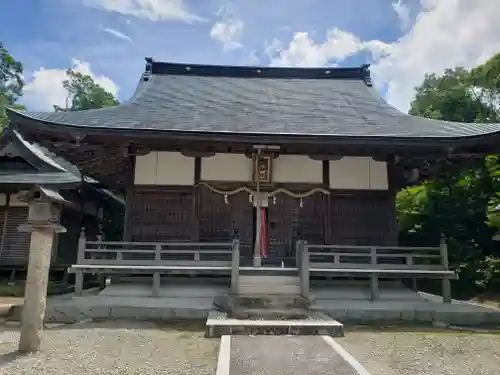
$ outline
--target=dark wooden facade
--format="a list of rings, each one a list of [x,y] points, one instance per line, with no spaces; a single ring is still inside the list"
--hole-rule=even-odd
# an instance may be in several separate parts
[[[35,186],[39,186],[61,195],[65,202],[62,207],[60,221],[66,232],[58,235],[55,240],[51,260],[52,270],[65,269],[76,262],[78,237],[83,226],[86,230],[88,237],[95,239],[103,229],[103,220],[104,214],[114,210],[118,215],[124,209],[123,200],[104,189],[94,180],[80,173],[77,168],[60,158],[50,155],[46,149],[28,142],[17,132],[7,129],[0,137],[0,194],[2,201],[0,205],[0,272],[15,269],[25,269],[28,264],[30,241],[30,234],[18,231],[19,225],[27,223],[29,206],[19,198],[23,193]]]
[[[0,272],[14,268],[19,269],[25,269],[28,264],[30,240],[30,234],[25,232],[19,232],[18,227],[22,224],[26,224],[28,216],[28,207],[18,207],[0,206]],[[70,266],[76,262],[77,248],[78,239],[82,225],[86,228],[88,235],[90,239],[95,239],[99,231],[100,221],[97,215],[83,215],[76,210],[64,207],[61,214],[61,225],[66,228],[66,232],[58,235],[56,240],[51,259],[51,268],[62,270]]]
[[[279,259],[292,259],[295,255],[295,242],[301,239],[313,244],[366,245],[397,245],[397,226],[395,212],[395,192],[391,190],[383,191],[340,191],[330,190],[330,195],[318,193],[303,199],[302,208],[298,199],[282,194],[276,197],[275,204],[271,198],[267,209],[268,217],[268,232],[270,251],[269,257]],[[129,233],[129,240],[136,242],[188,241],[201,242],[223,242],[233,238],[236,230],[242,243],[242,257],[250,259],[253,254],[253,245],[255,233],[255,211],[247,193],[242,192],[228,197],[228,203],[225,202],[224,197],[201,185],[196,187],[174,186],[133,186],[132,200],[126,205],[131,212],[125,225]],[[226,183],[218,186],[232,186]]]

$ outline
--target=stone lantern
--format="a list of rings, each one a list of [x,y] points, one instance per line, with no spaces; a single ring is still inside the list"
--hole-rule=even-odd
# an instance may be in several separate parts
[[[70,204],[57,191],[41,186],[36,186],[21,195],[20,199],[29,203],[28,222],[19,226],[19,231],[31,233],[28,269],[25,288],[24,303],[21,325],[21,333],[19,345],[19,351],[23,353],[35,352],[40,349],[46,306],[47,289],[52,250],[56,233],[65,233],[66,229],[60,224],[61,211],[64,204]]]

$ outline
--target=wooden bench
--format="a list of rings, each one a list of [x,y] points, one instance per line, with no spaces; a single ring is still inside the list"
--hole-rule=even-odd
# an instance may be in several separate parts
[[[85,273],[97,273],[103,275],[141,273],[152,274],[153,280],[153,296],[158,296],[160,290],[161,274],[184,271],[189,272],[209,273],[216,272],[232,273],[234,253],[239,255],[239,241],[213,243],[177,242],[152,243],[138,242],[87,241],[82,234],[79,240],[79,245],[77,263],[68,268],[68,273],[75,273],[75,296],[81,296],[83,289],[83,279]]]
[[[370,288],[372,301],[380,298],[379,287],[379,278],[394,278],[398,279],[409,278],[413,280],[413,289],[417,289],[416,281],[420,278],[433,279],[440,279],[442,283],[442,290],[443,300],[446,304],[451,302],[450,280],[458,278],[454,271],[449,270],[447,248],[446,244],[443,239],[440,247],[401,247],[379,246],[310,245],[305,241],[299,241],[297,245],[297,259],[303,293],[307,294],[309,290],[309,278],[311,273],[330,274],[354,277],[366,277],[370,279]]]

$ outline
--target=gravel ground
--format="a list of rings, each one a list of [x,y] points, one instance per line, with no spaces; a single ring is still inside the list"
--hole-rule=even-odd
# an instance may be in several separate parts
[[[374,375],[469,375],[500,375],[500,334],[484,334],[447,331],[440,332],[430,330],[426,332],[417,332],[382,330],[377,332],[357,330],[350,332],[346,332],[346,337],[335,339]]]
[[[70,374],[74,375],[81,374],[139,374],[143,375],[156,374],[186,374],[195,375],[214,374],[216,369],[219,340],[204,339],[202,325],[192,325],[164,326],[151,323],[114,321],[110,322],[80,324],[45,330],[41,353],[20,357],[17,352],[18,332],[0,327],[0,374],[16,375],[21,374],[47,375]]]

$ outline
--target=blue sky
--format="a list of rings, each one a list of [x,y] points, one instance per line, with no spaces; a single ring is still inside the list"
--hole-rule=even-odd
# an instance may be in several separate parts
[[[177,62],[242,65],[313,66],[335,65],[348,66],[373,63],[372,73],[378,89],[390,103],[405,111],[413,94],[413,87],[419,84],[426,72],[439,72],[454,65],[475,66],[500,50],[500,27],[469,24],[468,30],[463,31],[464,17],[497,24],[500,8],[496,1],[442,0],[219,0],[19,0],[3,2],[0,12],[0,39],[15,58],[23,62],[25,69],[26,90],[22,101],[32,109],[49,110],[53,104],[62,104],[64,93],[61,83],[64,78],[64,69],[72,67],[89,74],[121,100],[126,100],[132,93],[144,67],[144,57],[150,56],[158,60]],[[482,42],[474,44],[469,41],[481,37]]]

